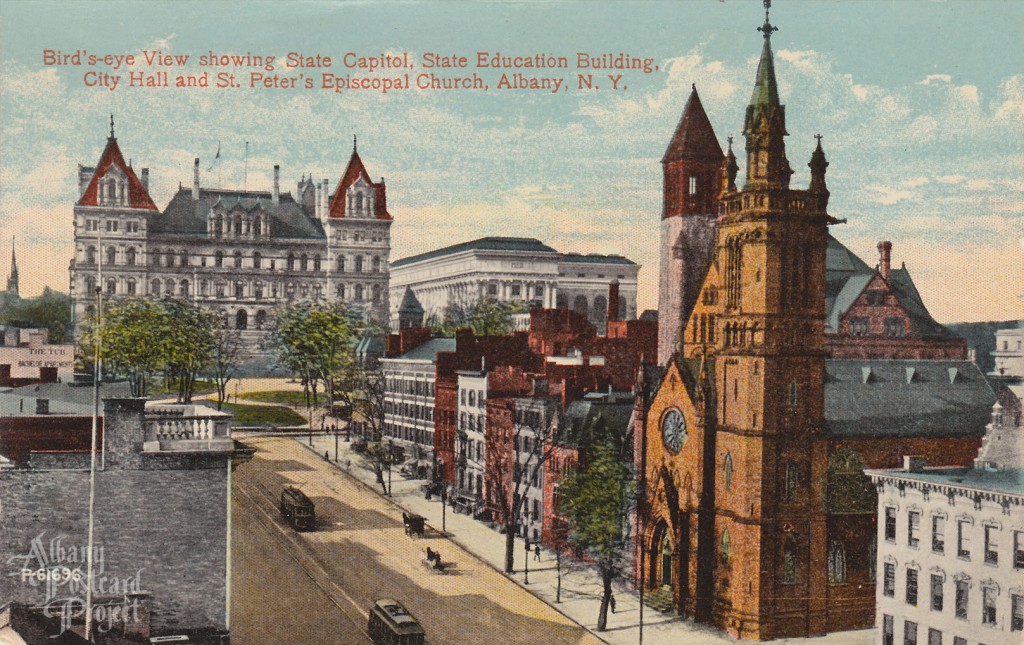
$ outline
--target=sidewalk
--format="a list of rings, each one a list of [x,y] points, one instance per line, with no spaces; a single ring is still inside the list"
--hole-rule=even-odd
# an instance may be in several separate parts
[[[525,581],[523,540],[516,538],[514,581],[611,645],[634,645],[639,642],[639,594],[620,583],[615,583],[616,614],[609,613],[606,632],[596,632],[596,625],[599,612],[601,585],[596,572],[575,562],[569,571],[570,558],[562,558],[561,602],[555,602],[558,576],[554,552],[542,548],[539,562],[530,554],[528,565],[528,585]],[[650,645],[699,642],[703,645],[735,645],[740,642],[715,630],[645,606],[643,640]],[[444,516],[447,538],[500,571],[504,568],[505,536],[483,523],[448,509]],[[407,479],[396,470],[391,473],[393,501],[408,511],[425,517],[429,525],[440,532],[442,526],[442,506],[438,497],[427,502],[419,487],[425,480]],[[381,493],[381,488],[361,457],[352,451],[342,435],[338,445],[338,467]],[[772,642],[808,645],[871,645],[874,641],[874,629],[830,634],[824,637],[800,639],[781,639]],[[322,457],[325,453],[334,462],[335,441],[333,436],[314,435],[311,448],[308,435],[298,435],[296,441]]]

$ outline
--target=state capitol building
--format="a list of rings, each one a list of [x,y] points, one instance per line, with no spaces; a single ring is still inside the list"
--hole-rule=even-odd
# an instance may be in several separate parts
[[[391,214],[387,210],[385,181],[373,182],[355,147],[343,174],[332,193],[327,179],[316,181],[303,175],[294,194],[280,191],[280,169],[275,165],[272,191],[209,188],[200,184],[199,158],[195,162],[192,186],[180,186],[164,210],[159,210],[150,196],[148,167],[137,175],[120,150],[111,122],[110,136],[95,168],[79,166],[79,199],[73,208],[75,255],[70,264],[70,286],[76,322],[94,316],[96,287],[101,287],[105,302],[136,296],[171,296],[186,299],[223,315],[231,328],[241,330],[247,348],[255,350],[273,308],[289,302],[331,297],[357,307],[368,320],[387,321]]]

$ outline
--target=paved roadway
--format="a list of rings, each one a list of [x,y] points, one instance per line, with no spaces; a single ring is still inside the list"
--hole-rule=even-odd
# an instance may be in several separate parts
[[[423,625],[431,645],[473,644],[495,642],[525,645],[595,643],[602,642],[480,560],[429,529],[424,539],[405,536],[399,507],[300,446],[293,439],[280,437],[245,437],[244,442],[258,449],[253,459],[233,473],[232,642],[241,645],[271,644],[370,643],[365,631],[368,609],[377,598],[390,597],[400,600]],[[276,507],[281,488],[287,483],[298,484],[317,506],[318,530],[298,534],[280,522]],[[426,546],[441,552],[444,561],[454,563],[454,572],[440,575],[423,566]]]

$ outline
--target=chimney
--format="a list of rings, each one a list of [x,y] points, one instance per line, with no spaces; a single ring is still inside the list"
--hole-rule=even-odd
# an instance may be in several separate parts
[[[194,166],[194,178],[192,190],[192,195],[193,199],[198,201],[200,196],[200,159],[195,157]]]
[[[280,184],[280,166],[275,164],[274,166],[273,185],[272,202],[275,206],[279,204]]]
[[[608,295],[608,304],[607,319],[609,322],[619,320],[619,283],[617,279],[613,279],[609,284]]]
[[[926,459],[924,456],[916,455],[915,456],[905,455],[903,458],[903,471],[910,473],[918,473],[923,472],[926,466]]]
[[[141,183],[145,191],[148,193],[149,187],[149,168],[142,168],[141,173]]]
[[[889,281],[891,269],[891,255],[892,243],[889,241],[883,241],[878,243],[877,247],[880,254],[879,272],[885,281]]]
[[[106,436],[105,447],[107,454],[105,458],[106,468],[138,469],[145,438],[145,399],[137,398],[103,398],[104,410],[103,429]]]

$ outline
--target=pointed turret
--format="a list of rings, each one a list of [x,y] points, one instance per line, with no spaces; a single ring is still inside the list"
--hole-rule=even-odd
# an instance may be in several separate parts
[[[78,204],[84,206],[115,206],[125,208],[134,208],[158,211],[156,206],[145,187],[129,164],[127,164],[119,148],[113,127],[113,117],[111,117],[111,130],[104,150]]]
[[[386,188],[384,182],[373,183],[358,153],[354,136],[353,143],[353,150],[347,167],[339,182],[329,205],[329,217],[336,218],[356,217],[392,220],[386,206]]]
[[[784,138],[787,134],[785,124],[785,108],[780,102],[770,41],[772,33],[779,30],[770,23],[769,16],[770,2],[766,2],[765,22],[757,29],[763,33],[764,42],[750,103],[747,107],[743,133],[746,137],[747,165],[747,185],[765,185],[786,187],[793,172],[786,156]]]
[[[422,326],[425,311],[412,289],[407,286],[403,296],[402,301],[398,310],[399,324],[399,329],[414,328],[418,328]]]
[[[721,183],[718,176],[725,157],[694,85],[679,123],[662,160],[664,179],[664,199],[663,218],[686,214],[704,214],[716,212]]]
[[[816,135],[817,145],[808,164],[811,171],[811,178],[809,188],[809,192],[818,196],[820,209],[823,210],[826,208],[830,194],[826,184],[825,175],[829,162],[827,161],[821,145],[822,135]]]
[[[733,137],[729,135],[728,140],[728,149],[723,166],[723,193],[733,192],[737,190],[735,180],[739,169],[735,155],[732,149]]]

